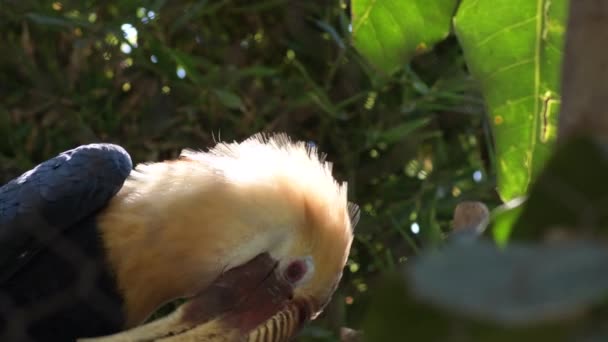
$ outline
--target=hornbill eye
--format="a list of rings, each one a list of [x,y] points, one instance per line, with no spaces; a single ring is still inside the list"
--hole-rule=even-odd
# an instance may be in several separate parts
[[[302,261],[298,260],[291,263],[287,268],[285,272],[285,276],[288,281],[292,283],[296,283],[303,278],[303,277],[306,273],[307,269],[307,265]]]
[[[314,266],[313,262],[312,257],[308,256],[301,259],[297,259],[292,261],[287,265],[283,271],[283,276],[289,283],[293,285],[300,284],[310,279],[314,271]]]

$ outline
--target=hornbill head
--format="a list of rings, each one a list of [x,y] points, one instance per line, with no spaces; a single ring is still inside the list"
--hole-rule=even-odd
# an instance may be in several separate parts
[[[346,183],[338,183],[332,176],[331,165],[312,147],[303,142],[294,142],[283,134],[268,136],[256,135],[240,143],[220,143],[207,152],[184,150],[178,160],[138,165],[99,221],[109,263],[114,271],[123,297],[130,330],[96,339],[114,341],[286,341],[295,335],[301,326],[318,315],[330,300],[341,278],[353,238],[353,228],[358,219],[359,211],[357,206],[347,201]],[[141,325],[149,316],[162,305],[179,298],[186,300],[169,316]]]

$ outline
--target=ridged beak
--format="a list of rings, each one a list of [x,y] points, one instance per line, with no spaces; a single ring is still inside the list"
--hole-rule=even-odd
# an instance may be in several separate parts
[[[293,288],[276,273],[277,262],[267,254],[261,254],[249,262],[224,273],[202,292],[188,300],[168,316],[138,327],[112,335],[96,338],[82,339],[78,341],[99,342],[133,342],[162,341],[172,342],[187,341],[214,342],[231,341],[281,342],[289,341],[312,316],[318,310],[314,300],[307,298],[293,298]]]

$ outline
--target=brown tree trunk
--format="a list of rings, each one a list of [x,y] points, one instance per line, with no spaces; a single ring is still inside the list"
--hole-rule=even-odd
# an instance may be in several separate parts
[[[562,142],[575,135],[584,135],[592,137],[596,140],[608,144],[608,12],[608,0],[570,0],[570,5],[562,72],[562,103],[559,120],[558,140]]]

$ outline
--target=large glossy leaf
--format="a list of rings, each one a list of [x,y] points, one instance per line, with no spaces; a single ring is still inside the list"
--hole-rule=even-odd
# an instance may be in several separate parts
[[[384,0],[380,1],[372,0],[352,0],[352,30],[355,47],[376,67],[380,70],[387,73],[393,72],[408,62],[415,53],[426,51],[449,34],[452,16],[457,2],[456,0],[439,0],[435,1],[421,0]]]
[[[463,0],[454,19],[455,32],[463,49],[467,64],[474,77],[479,81],[493,125],[493,132],[496,144],[498,192],[505,202],[525,194],[531,182],[542,168],[551,151],[556,134],[557,118],[560,100],[559,87],[567,4],[567,0]]]

